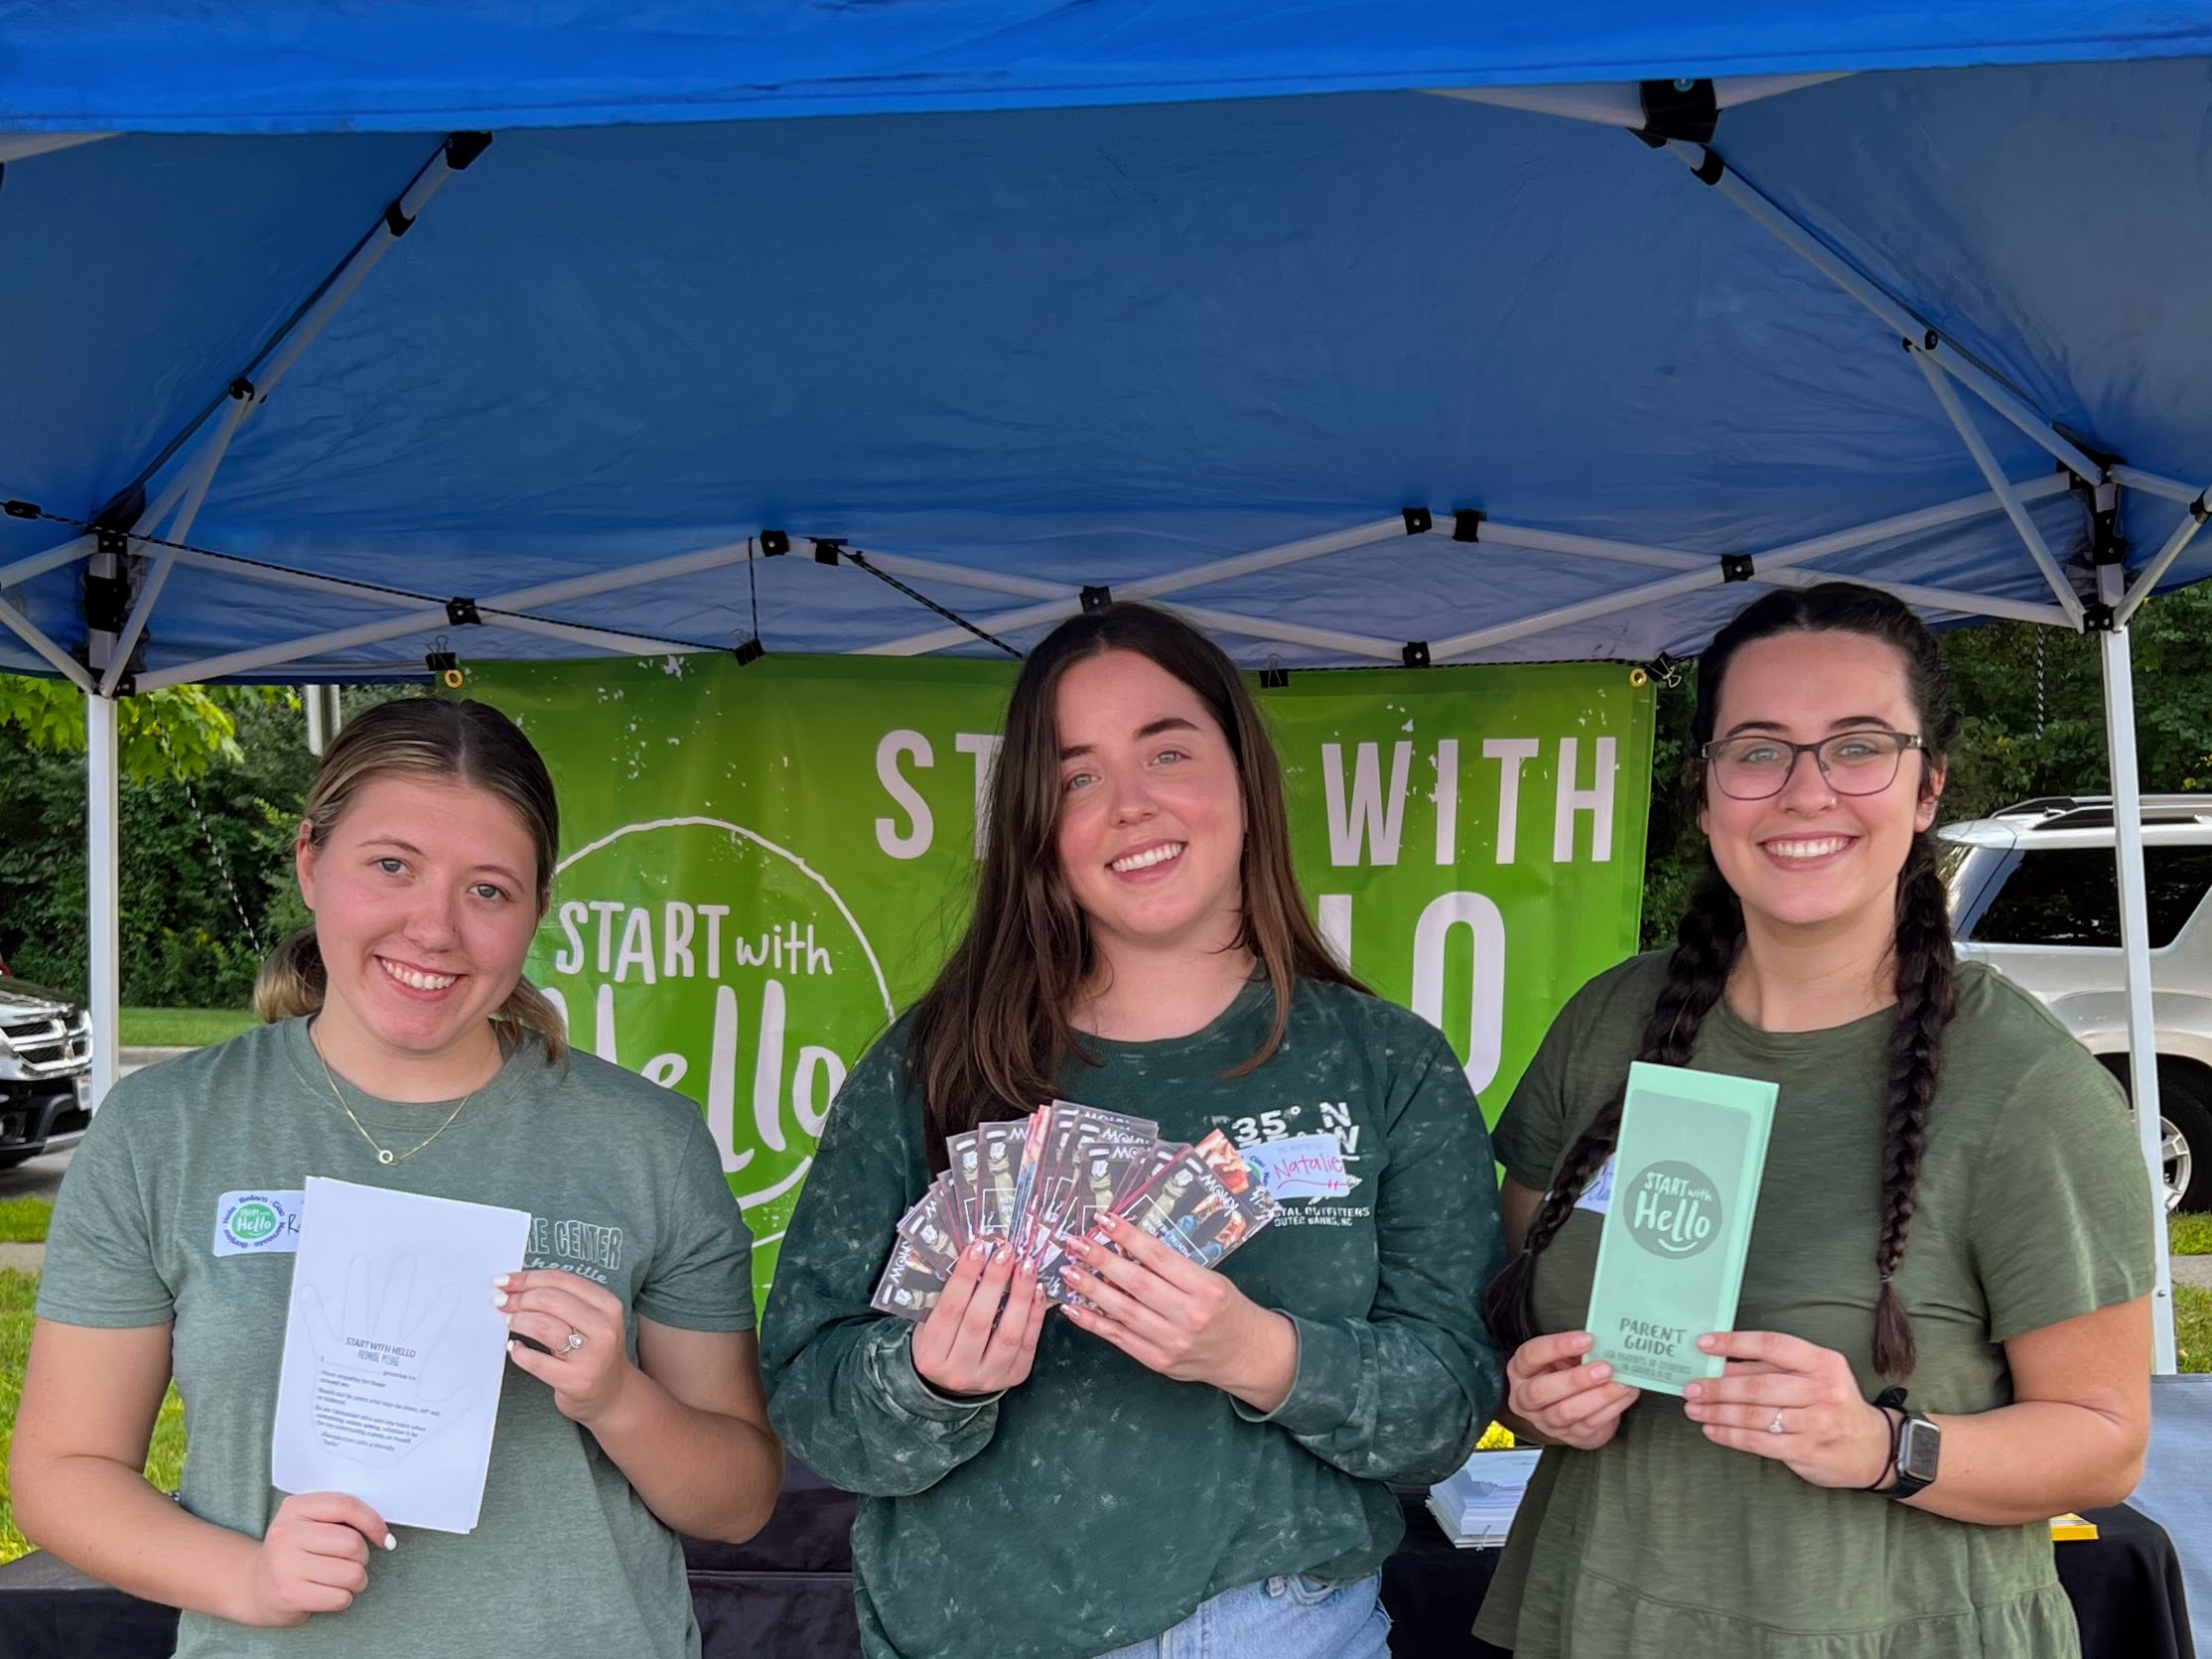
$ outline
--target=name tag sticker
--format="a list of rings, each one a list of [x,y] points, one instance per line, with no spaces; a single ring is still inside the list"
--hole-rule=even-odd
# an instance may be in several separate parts
[[[1574,1207],[1601,1215],[1607,1214],[1615,1174],[1615,1159],[1609,1156],[1605,1163],[1586,1186]]]
[[[1239,1147],[1238,1152],[1276,1199],[1341,1197],[1350,1193],[1360,1180],[1348,1173],[1341,1143],[1331,1134],[1315,1133]]]
[[[298,1252],[300,1221],[304,1191],[238,1190],[222,1193],[216,1202],[212,1254],[217,1258],[249,1254]]]

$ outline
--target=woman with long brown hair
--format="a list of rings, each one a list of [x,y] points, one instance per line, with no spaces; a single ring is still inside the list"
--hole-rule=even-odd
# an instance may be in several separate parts
[[[1165,611],[1119,604],[1063,623],[1028,657],[1014,689],[990,796],[988,839],[968,931],[927,994],[859,1064],[837,1099],[782,1250],[762,1341],[772,1420],[794,1451],[834,1482],[863,1495],[853,1546],[863,1645],[873,1659],[1086,1659],[1102,1653],[1266,1652],[1273,1659],[1372,1659],[1385,1651],[1377,1570],[1402,1530],[1388,1479],[1439,1479],[1461,1462],[1497,1399],[1498,1373],[1472,1303],[1499,1254],[1494,1188],[1484,1129],[1458,1061],[1437,1031],[1361,989],[1325,949],[1296,887],[1278,763],[1251,695],[1220,649]],[[1066,1316],[1050,1318],[1035,1275],[1005,1250],[964,1255],[925,1323],[877,1315],[869,1300],[897,1222],[946,1165],[946,1138],[1060,1097],[1155,1120],[1167,1139],[1192,1142],[1241,1120],[1338,1131],[1351,1193],[1298,1208],[1215,1269],[1200,1268],[1126,1226],[1113,1233],[1121,1253],[1078,1245]]]
[[[1523,1659],[1627,1659],[1785,1654],[1794,1659],[2062,1659],[2078,1651],[2074,1619],[2051,1566],[2050,1515],[2123,1499],[2140,1471],[2148,1423],[2150,1196],[2124,1104],[2110,1076],[2041,1007],[1988,968],[1956,961],[1931,831],[1959,722],[1938,643],[1902,604],[1869,588],[1832,584],[1773,593],[1741,611],[1701,657],[1693,728],[1700,820],[1712,857],[1670,951],[1640,957],[1590,982],[1560,1015],[1497,1126],[1512,1262],[1491,1286],[1486,1313],[1508,1360],[1509,1424],[1547,1447],[1475,1630]],[[1677,1402],[1614,1382],[1583,1329],[1627,1068],[1633,1058],[1758,1078],[1780,1085],[1734,1331],[1700,1338],[1727,1370]]]
[[[635,1075],[568,1048],[558,1016],[521,975],[555,868],[558,816],[551,777],[520,729],[486,704],[406,697],[357,713],[317,767],[296,836],[296,874],[313,921],[263,966],[258,1030],[125,1078],[103,1105],[71,1165],[54,1218],[10,1469],[23,1532],[83,1572],[181,1609],[179,1654],[589,1652],[679,1659],[700,1649],[676,1531],[744,1540],[773,1506],[782,1461],[766,1423],[752,1327],[750,1240],[697,1108]],[[396,1531],[355,1494],[272,1490],[271,1444],[305,1178],[314,1175],[524,1210],[534,1218],[525,1259],[479,1292],[504,1313],[511,1336],[481,1515],[473,1533]],[[175,1378],[191,1441],[175,1503],[140,1474],[165,1386]],[[428,1272],[381,1288],[386,1303],[430,1282]]]

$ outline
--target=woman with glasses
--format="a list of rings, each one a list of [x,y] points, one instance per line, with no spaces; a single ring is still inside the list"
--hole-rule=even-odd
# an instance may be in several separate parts
[[[1965,1653],[2059,1659],[2079,1652],[2075,1621],[2053,1570],[2048,1517],[2124,1499],[2139,1475],[2148,1427],[2150,1202],[2125,1103],[2109,1074],[2036,1003],[1986,967],[1956,961],[1931,832],[1958,724],[1937,642],[1902,605],[1867,588],[1836,584],[1770,594],[1736,616],[1701,659],[1694,725],[1700,821],[1712,858],[1671,950],[1637,958],[1592,980],[1561,1013],[1496,1129],[1510,1259],[1485,1307],[1508,1369],[1508,1423],[1547,1447],[1475,1630],[1526,1659],[1757,1654],[1803,1659],[1946,1659]],[[1585,1320],[1627,1066],[1633,1058],[1765,1079],[1780,1089],[1734,1330],[1700,1337],[1727,1373],[1676,1398],[1642,1395],[1590,1362]]]

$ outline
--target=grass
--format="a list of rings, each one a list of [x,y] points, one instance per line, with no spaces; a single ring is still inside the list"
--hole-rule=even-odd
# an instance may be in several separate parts
[[[53,1206],[50,1200],[28,1196],[0,1200],[0,1243],[37,1243],[46,1239]]]
[[[6,1454],[13,1431],[30,1337],[38,1278],[31,1274],[0,1270],[0,1564],[18,1558],[32,1548],[15,1528],[6,1474]],[[149,1450],[147,1476],[164,1491],[175,1490],[181,1474],[185,1444],[181,1402],[172,1387],[165,1396]]]
[[[2212,1372],[2212,1291],[2177,1285],[2174,1289],[2176,1340],[2179,1371],[2201,1373]]]
[[[2195,1256],[2212,1255],[2212,1213],[2177,1213],[2169,1216],[2169,1250],[2173,1256]]]
[[[224,1010],[124,1008],[120,1011],[122,1046],[196,1047],[209,1045],[237,1035],[258,1023],[250,1010]]]

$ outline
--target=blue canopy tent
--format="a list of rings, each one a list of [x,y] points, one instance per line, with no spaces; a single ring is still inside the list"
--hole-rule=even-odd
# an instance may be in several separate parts
[[[2102,633],[2137,1054],[2152,1052],[2126,620],[2150,591],[2212,574],[2206,480],[2212,477],[2212,341],[2198,297],[2212,250],[2212,7],[2083,4],[1711,5],[1692,18],[1627,4],[1036,4],[528,6],[500,0],[341,9],[265,0],[214,14],[170,0],[0,6],[0,296],[12,392],[0,410],[0,665],[69,676],[91,708],[95,1019],[114,1029],[114,695],[208,678],[325,680],[418,671],[441,634],[468,658],[739,649],[902,653],[1018,649],[1096,591],[1173,600],[1256,666],[1689,655],[1754,587],[1850,576],[1888,587],[1940,622],[2003,616]],[[2147,1161],[2158,1170],[2154,1068],[2137,1078]],[[2169,1295],[2160,1268],[2160,1369],[2173,1368]]]

